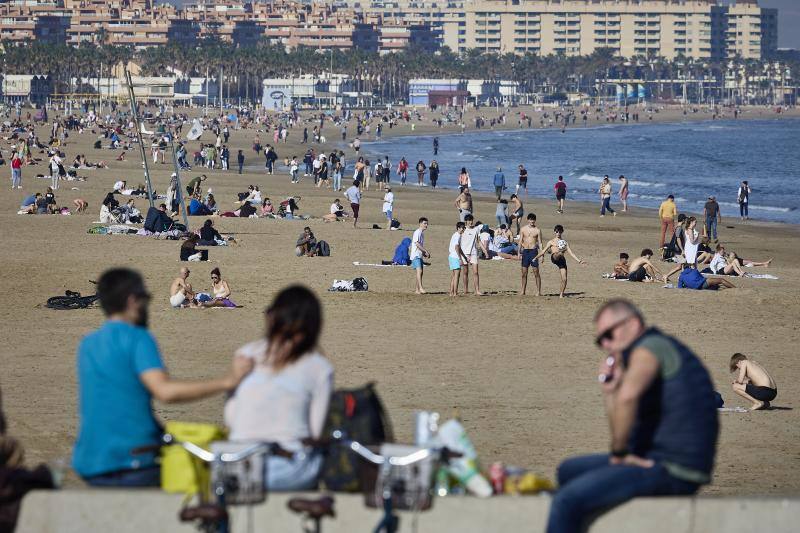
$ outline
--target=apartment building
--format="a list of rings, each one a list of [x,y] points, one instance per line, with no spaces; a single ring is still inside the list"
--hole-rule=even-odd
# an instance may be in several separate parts
[[[291,48],[306,46],[320,50],[356,48],[387,53],[418,45],[429,51],[444,45],[459,53],[474,49],[492,53],[587,55],[605,47],[624,57],[692,58],[699,60],[720,60],[737,57],[756,59],[771,57],[777,47],[777,11],[760,7],[756,0],[336,0],[303,2],[284,0],[264,2],[240,0],[195,0],[180,7],[148,0],[0,0],[0,40],[17,44],[40,40],[51,42],[121,44],[139,49],[171,42],[192,43],[206,38],[250,47],[261,38]]]
[[[777,14],[775,10],[761,8],[755,0],[653,0],[338,0],[334,4],[368,16],[377,14],[384,20],[402,20],[430,24],[440,44],[460,53],[471,48],[493,53],[588,55],[601,48],[610,48],[623,57],[645,56],[674,59],[680,56],[702,60],[723,59],[738,56],[757,59],[770,56],[777,47]]]

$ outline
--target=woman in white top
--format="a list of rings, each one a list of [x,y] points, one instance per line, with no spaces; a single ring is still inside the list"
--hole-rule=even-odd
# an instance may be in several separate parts
[[[322,323],[322,313],[319,299],[308,289],[301,286],[291,286],[281,291],[266,311],[267,332],[265,338],[248,344],[237,350],[236,355],[253,358],[256,363],[254,370],[243,380],[225,406],[225,422],[230,430],[230,440],[238,441],[276,442],[289,451],[295,452],[293,458],[269,457],[266,481],[268,490],[308,490],[316,487],[323,460],[319,452],[304,448],[303,441],[307,439],[319,439],[324,428],[333,384],[333,368],[330,362],[316,350]]]
[[[387,220],[387,230],[391,230],[393,217],[393,208],[394,196],[391,187],[387,187],[383,200],[382,210]]]
[[[689,217],[687,220],[685,233],[684,256],[688,264],[696,264],[699,244],[700,242],[699,235],[696,229],[696,224],[697,222],[695,217]]]

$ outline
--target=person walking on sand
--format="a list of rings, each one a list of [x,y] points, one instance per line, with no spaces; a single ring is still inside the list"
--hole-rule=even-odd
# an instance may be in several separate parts
[[[619,198],[621,202],[623,207],[621,212],[628,212],[628,206],[627,201],[629,193],[629,181],[624,175],[620,175],[618,179],[620,180]]]
[[[674,221],[677,215],[677,208],[674,200],[674,196],[670,194],[665,201],[662,202],[659,208],[659,216],[661,223],[661,234],[659,248],[664,248],[665,236],[674,234]]]
[[[613,216],[616,216],[616,211],[610,206],[610,202],[612,191],[612,187],[608,176],[607,174],[604,178],[598,191],[600,195],[601,203],[601,209],[600,216],[604,218],[606,211],[607,211],[613,214]]]
[[[611,300],[599,308],[594,320],[597,346],[604,352],[598,375],[611,432],[610,450],[606,453],[569,458],[557,468],[558,490],[551,501],[546,533],[579,533],[596,516],[637,496],[686,496],[695,494],[701,485],[710,483],[715,461],[719,431],[719,423],[711,377],[696,354],[679,340],[647,325],[639,309],[626,300]]]
[[[551,261],[559,270],[561,279],[560,292],[559,297],[564,299],[568,278],[568,269],[565,254],[567,253],[582,266],[587,263],[583,260],[578,258],[573,252],[567,241],[562,238],[564,231],[563,225],[556,225],[554,228],[554,236],[541,250],[534,260],[537,261],[547,253],[551,253]]]
[[[528,195],[527,183],[528,179],[528,171],[521,163],[518,167],[519,175],[518,179],[518,183],[516,187],[515,194],[520,195],[520,190],[524,190],[526,199]]]
[[[536,225],[536,215],[530,212],[527,216],[528,223],[520,229],[520,240],[519,244],[520,250],[519,257],[521,261],[521,285],[520,296],[526,295],[529,268],[532,267],[537,290],[537,296],[541,296],[541,280],[538,261],[536,257],[542,246],[542,240],[541,231]]]
[[[419,225],[418,229],[414,231],[411,241],[410,253],[411,265],[415,271],[416,279],[416,294],[426,294],[422,282],[424,270],[423,259],[430,259],[430,255],[424,246],[424,233],[428,227],[428,219],[422,216],[419,220]]]
[[[749,194],[751,193],[751,189],[747,180],[743,180],[740,185],[737,195],[737,203],[739,204],[740,212],[740,216],[742,221],[749,219]]]
[[[567,186],[564,180],[563,176],[559,176],[557,181],[554,186],[554,189],[558,207],[557,208],[557,213],[563,214],[564,210],[564,206],[567,190]]]
[[[720,206],[713,195],[708,197],[708,201],[704,204],[705,234],[708,239],[718,242],[717,230],[718,224],[721,224],[721,213]]]
[[[770,402],[774,400],[777,395],[777,388],[774,380],[762,365],[740,353],[735,353],[730,359],[730,372],[738,374],[732,385],[734,392],[740,396],[752,402],[751,411],[766,409],[770,408]]]
[[[495,191],[496,196],[498,201],[501,199],[503,191],[506,189],[505,177],[500,166],[498,166],[494,175],[493,179],[493,183]]]
[[[360,183],[356,179],[349,188],[345,191],[345,195],[350,203],[353,214],[354,223],[352,227],[356,228],[359,216],[360,203],[361,199],[361,192],[359,187]]]
[[[382,211],[386,218],[387,222],[387,230],[392,230],[393,211],[394,195],[392,191],[391,187],[387,187],[386,192],[383,199]]]
[[[473,204],[471,195],[468,187],[462,185],[459,195],[455,201],[455,206],[458,210],[459,214],[459,218],[461,222],[465,222],[466,217],[472,214]]]
[[[468,268],[468,259],[464,254],[461,248],[461,238],[466,228],[465,222],[458,222],[456,225],[456,230],[450,239],[448,260],[451,277],[449,296],[457,296],[462,267],[463,268]]]
[[[475,226],[473,214],[469,214],[464,217],[464,221],[466,226],[465,230],[461,237],[461,249],[463,254],[467,259],[462,270],[464,281],[464,292],[466,295],[469,291],[469,270],[471,264],[474,276],[475,295],[482,296],[483,294],[480,290],[479,269],[477,247],[479,228]]]

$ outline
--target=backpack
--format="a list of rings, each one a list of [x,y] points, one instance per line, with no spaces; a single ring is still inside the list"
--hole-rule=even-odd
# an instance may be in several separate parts
[[[391,426],[383,406],[375,390],[375,382],[371,382],[360,388],[336,390],[331,397],[329,411],[323,435],[329,435],[335,430],[340,430],[345,434],[345,438],[356,441],[364,445],[373,445],[393,440]],[[362,487],[359,471],[360,458],[341,445],[333,445],[327,451],[320,477],[321,482],[325,489],[330,491],[359,492]]]
[[[326,257],[330,256],[330,252],[331,253],[329,244],[326,241],[322,240],[317,243],[317,247],[316,254],[317,256]]]
[[[399,229],[400,228],[400,224],[399,220],[395,219],[393,219],[390,224],[390,227],[393,228]]]

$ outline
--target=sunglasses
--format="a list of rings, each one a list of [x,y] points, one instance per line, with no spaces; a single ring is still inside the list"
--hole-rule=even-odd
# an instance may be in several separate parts
[[[612,340],[616,329],[627,321],[633,317],[629,316],[617,322],[596,336],[595,342],[596,346],[601,347],[603,342],[607,340]]]
[[[219,280],[219,277],[217,276],[211,276],[211,279],[214,280]]]

